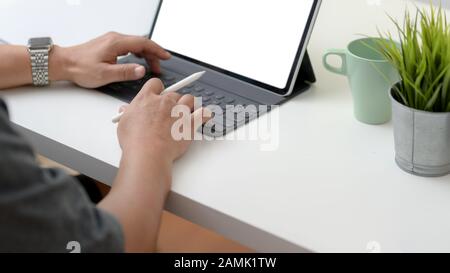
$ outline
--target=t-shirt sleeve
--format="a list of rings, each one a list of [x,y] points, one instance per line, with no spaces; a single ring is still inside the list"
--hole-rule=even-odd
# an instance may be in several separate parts
[[[84,190],[74,178],[57,169],[43,169],[37,163],[33,151],[23,138],[16,133],[9,122],[5,105],[0,99],[0,252],[68,252],[79,247],[81,252],[124,252],[123,232],[119,223],[113,216],[95,206],[89,199]]]

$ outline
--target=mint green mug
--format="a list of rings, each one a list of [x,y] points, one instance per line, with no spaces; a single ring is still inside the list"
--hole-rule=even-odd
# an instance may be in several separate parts
[[[354,101],[354,114],[356,119],[364,123],[376,125],[377,124],[383,124],[390,121],[392,114],[390,97],[389,96],[389,91],[394,84],[399,81],[398,72],[378,50],[379,46],[377,42],[377,38],[366,38],[352,41],[346,49],[329,49],[323,57],[323,64],[325,68],[331,72],[347,76],[348,77]],[[336,67],[329,64],[327,59],[331,55],[339,56],[342,60],[341,67]]]

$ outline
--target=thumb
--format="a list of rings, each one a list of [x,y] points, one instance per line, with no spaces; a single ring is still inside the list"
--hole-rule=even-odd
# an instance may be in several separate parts
[[[146,72],[146,70],[144,66],[137,64],[114,64],[112,65],[107,65],[104,75],[106,80],[109,82],[113,82],[130,81],[137,80],[143,78]]]

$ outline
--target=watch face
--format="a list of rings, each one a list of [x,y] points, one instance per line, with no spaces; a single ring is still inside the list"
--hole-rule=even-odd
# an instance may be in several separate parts
[[[39,38],[33,38],[29,40],[29,45],[34,48],[46,48],[52,45],[52,39],[48,37],[41,37]]]

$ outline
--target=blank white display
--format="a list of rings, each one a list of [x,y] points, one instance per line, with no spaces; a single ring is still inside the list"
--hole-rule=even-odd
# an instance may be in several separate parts
[[[155,27],[152,39],[166,49],[200,61],[235,73],[280,89],[285,89],[314,1],[312,0],[164,0]]]

